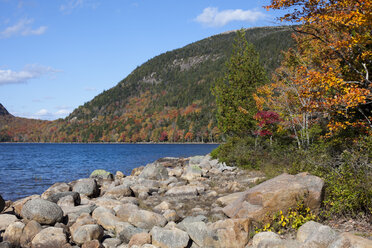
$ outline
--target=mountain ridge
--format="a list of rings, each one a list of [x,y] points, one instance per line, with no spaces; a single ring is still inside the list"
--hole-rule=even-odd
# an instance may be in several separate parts
[[[220,137],[215,116],[215,104],[210,89],[214,81],[224,73],[226,62],[230,56],[235,35],[235,31],[222,34],[218,34],[156,56],[139,66],[126,77],[110,89],[104,91],[89,101],[75,109],[67,118],[49,122],[42,122],[38,128],[31,133],[17,133],[17,141],[78,142],[166,142],[183,142],[187,141],[208,142],[218,141]],[[281,51],[289,48],[293,42],[290,37],[293,31],[290,26],[251,28],[246,30],[246,38],[255,46],[268,73],[272,73],[279,64],[281,57]],[[5,132],[0,123],[0,135]],[[8,124],[7,131],[12,131]]]

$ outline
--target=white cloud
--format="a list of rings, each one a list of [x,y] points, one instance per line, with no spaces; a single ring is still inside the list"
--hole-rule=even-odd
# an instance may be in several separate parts
[[[96,9],[99,5],[99,3],[93,0],[66,0],[66,3],[61,5],[60,7],[60,11],[65,14],[71,14],[74,9],[84,7],[88,7],[92,9]]]
[[[35,35],[39,35],[43,34],[47,30],[47,26],[41,26],[37,28],[32,28],[33,19],[22,19],[12,26],[10,26],[6,28],[2,31],[0,33],[0,38],[10,38],[10,37],[19,35],[24,36]]]
[[[224,26],[230,22],[235,21],[239,21],[254,22],[260,19],[265,17],[265,14],[259,11],[253,10],[246,10],[238,9],[232,10],[234,9],[220,11],[215,7],[209,7],[204,9],[202,13],[196,17],[195,21],[207,26],[212,27],[220,27]]]
[[[72,111],[68,109],[61,109],[55,112],[51,112],[46,109],[40,109],[40,110],[33,114],[34,115],[28,115],[24,117],[29,118],[46,120],[55,120],[59,118],[63,118],[69,115]]]
[[[2,85],[9,84],[13,84],[26,83],[28,80],[38,78],[46,74],[48,74],[58,72],[58,70],[52,69],[54,68],[38,65],[28,65],[21,71],[13,71],[9,69],[7,70],[1,70],[0,68],[0,86]]]

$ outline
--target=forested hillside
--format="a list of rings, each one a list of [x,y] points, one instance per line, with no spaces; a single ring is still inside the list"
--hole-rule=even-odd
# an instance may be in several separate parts
[[[231,56],[232,44],[237,32],[229,32],[207,38],[178,49],[157,56],[138,67],[128,76],[112,88],[100,94],[90,101],[79,107],[65,119],[52,122],[44,122],[40,126],[41,130],[34,126],[29,130],[15,130],[12,125],[4,126],[0,119],[0,135],[7,135],[1,140],[14,141],[86,142],[137,142],[144,141],[161,142],[165,141],[174,142],[194,141],[199,142],[210,142],[220,140],[219,132],[215,116],[215,101],[210,89],[215,80],[224,73],[226,60]],[[259,54],[261,61],[269,76],[280,64],[282,50],[286,50],[294,44],[291,37],[292,29],[288,27],[266,27],[260,28],[246,29],[247,40],[252,43]]]

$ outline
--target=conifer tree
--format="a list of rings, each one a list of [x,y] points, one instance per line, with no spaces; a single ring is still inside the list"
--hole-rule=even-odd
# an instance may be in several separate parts
[[[253,45],[248,43],[246,38],[244,29],[237,31],[233,47],[233,52],[229,60],[226,65],[227,70],[224,76],[216,81],[212,89],[212,93],[216,98],[218,123],[220,130],[226,134],[231,135],[243,136],[252,134],[256,123],[254,116],[257,112],[253,94],[256,90],[256,88],[264,84],[268,81],[265,70],[260,63],[258,54],[254,49]]]

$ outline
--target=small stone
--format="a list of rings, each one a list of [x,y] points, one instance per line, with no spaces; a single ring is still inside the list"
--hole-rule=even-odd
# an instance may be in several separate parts
[[[161,212],[169,209],[170,208],[170,204],[168,202],[164,201],[162,202],[156,206],[154,208],[155,211]]]
[[[107,238],[103,241],[102,245],[106,248],[115,248],[121,244],[122,244],[122,241],[120,239],[114,238]]]
[[[168,222],[173,221],[173,222],[177,222],[181,219],[180,217],[175,210],[171,210],[169,209],[164,211],[163,215]]]

